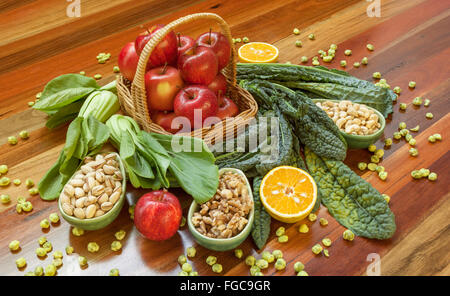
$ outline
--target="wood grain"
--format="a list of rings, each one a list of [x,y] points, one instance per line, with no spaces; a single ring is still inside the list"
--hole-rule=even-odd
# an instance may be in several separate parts
[[[279,62],[299,63],[301,56],[314,57],[319,49],[327,49],[332,42],[339,47],[335,60],[326,66],[340,69],[339,60],[347,59],[347,69],[353,76],[372,81],[372,72],[379,71],[392,87],[400,86],[403,91],[394,107],[394,114],[388,118],[384,136],[375,144],[383,148],[383,140],[393,135],[402,120],[409,128],[420,124],[420,131],[414,134],[420,155],[415,159],[408,154],[409,145],[401,139],[387,149],[381,163],[389,174],[387,181],[382,181],[372,172],[357,170],[357,162],[369,162],[370,154],[367,150],[350,150],[345,162],[378,190],[391,196],[390,206],[396,217],[397,231],[393,238],[383,241],[356,238],[352,243],[342,239],[343,228],[321,207],[317,216],[326,218],[330,222],[325,228],[317,222],[303,221],[291,225],[273,221],[271,234],[265,250],[281,249],[288,264],[284,272],[275,271],[272,264],[264,273],[268,275],[294,275],[293,263],[301,260],[310,275],[366,275],[368,253],[380,254],[382,275],[450,275],[448,203],[450,170],[449,134],[450,126],[449,103],[450,83],[450,36],[447,29],[450,25],[450,2],[437,0],[383,0],[381,18],[369,18],[366,14],[367,2],[354,0],[324,0],[240,1],[236,0],[174,1],[82,0],[82,17],[73,19],[65,15],[66,2],[53,0],[3,1],[0,5],[0,141],[0,163],[9,165],[8,177],[38,181],[52,165],[64,143],[67,125],[50,131],[45,126],[45,115],[26,106],[50,79],[62,74],[86,71],[87,75],[102,74],[101,85],[114,79],[113,66],[117,64],[117,55],[124,44],[131,41],[147,26],[168,22],[193,12],[216,12],[228,22],[234,37],[249,37],[251,41],[268,41],[280,49]],[[200,275],[214,275],[205,261],[207,256],[215,255],[223,266],[225,275],[249,275],[248,267],[231,252],[213,252],[197,245],[185,225],[171,240],[156,243],[145,239],[136,231],[125,207],[118,218],[104,230],[87,232],[83,237],[72,236],[70,224],[63,221],[42,232],[38,222],[57,210],[57,202],[45,202],[38,196],[29,196],[26,187],[10,185],[0,191],[11,195],[12,203],[0,206],[0,275],[18,275],[51,262],[51,256],[41,259],[34,254],[39,236],[45,235],[56,250],[63,250],[68,245],[74,246],[76,255],[64,256],[64,264],[58,271],[58,275],[106,275],[111,268],[119,268],[121,275],[176,275],[180,269],[175,259],[191,245],[197,247],[197,254],[191,263]],[[329,258],[313,255],[311,247],[325,237],[332,239]],[[410,171],[424,167],[438,174],[438,181],[412,180]],[[34,204],[33,212],[26,214],[16,214],[15,203],[18,196],[24,196]],[[121,229],[127,232],[122,251],[117,253],[109,250],[115,232]],[[15,146],[6,145],[6,138],[25,129],[31,132],[30,140],[22,140]],[[182,29],[182,33],[194,36],[208,30],[210,23],[199,23]],[[290,242],[284,244],[277,243],[275,231],[280,225],[286,227]],[[260,256],[250,237],[240,247],[246,255]],[[414,107],[411,103],[416,95],[432,100],[429,107]],[[180,190],[174,190],[180,198],[185,215],[192,199]],[[132,205],[144,191],[128,188],[127,200]],[[95,57],[99,52],[111,52],[112,58],[105,64],[98,64]],[[7,247],[10,240],[21,240],[21,250],[11,253]],[[95,240],[100,246],[100,251],[94,254],[87,252],[86,245]],[[88,269],[79,269],[77,255],[87,256],[89,263]],[[24,256],[29,264],[19,271],[13,261]],[[444,140],[432,144],[427,141],[429,134],[440,133]],[[358,68],[351,66],[365,56],[369,57],[369,65]],[[311,229],[307,234],[298,233],[298,226],[305,222]],[[406,112],[400,112],[398,106],[400,102],[409,104]],[[375,52],[366,51],[367,42],[375,45]],[[413,91],[407,85],[412,79],[418,83]],[[303,40],[303,48],[297,48],[294,44],[297,39]],[[343,55],[344,49],[352,49],[353,54],[349,57]],[[300,36],[291,34],[294,27],[301,29]],[[316,41],[307,40],[308,33],[316,34]],[[427,111],[434,114],[432,121],[425,118]]]

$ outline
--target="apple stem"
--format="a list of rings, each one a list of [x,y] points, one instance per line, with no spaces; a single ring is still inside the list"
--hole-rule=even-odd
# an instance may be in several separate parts
[[[196,97],[190,93],[183,88],[182,89],[179,85],[175,86],[181,90],[179,91],[182,91],[188,95],[189,99],[193,99]]]
[[[211,38],[212,28],[210,28],[209,31],[209,44],[211,44],[212,43]]]
[[[181,34],[180,32],[177,33],[178,43],[178,47],[181,47],[182,46],[181,41],[181,36],[180,38]]]
[[[168,64],[169,63],[165,62],[164,66],[160,73],[160,75],[162,75],[166,73]]]

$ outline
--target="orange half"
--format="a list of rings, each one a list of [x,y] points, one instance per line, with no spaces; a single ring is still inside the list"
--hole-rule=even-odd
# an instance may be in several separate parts
[[[277,60],[279,53],[278,48],[268,43],[260,42],[251,42],[243,45],[239,48],[238,53],[240,60],[244,62],[255,63],[267,63],[274,62]]]
[[[260,198],[265,208],[272,217],[280,221],[288,223],[293,223],[301,220],[308,216],[315,204],[317,199],[317,187],[312,177],[308,173],[301,169],[289,166],[281,166],[271,170],[270,172],[266,174],[262,181],[260,189]]]

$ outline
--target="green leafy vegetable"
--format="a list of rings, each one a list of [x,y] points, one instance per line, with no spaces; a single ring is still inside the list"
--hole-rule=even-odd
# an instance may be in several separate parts
[[[305,151],[307,165],[311,174],[316,182],[319,190],[321,194],[322,202],[328,209],[330,213],[339,223],[353,231],[357,235],[369,238],[382,239],[387,239],[393,236],[396,229],[395,218],[383,196],[367,182],[361,178],[342,162],[325,159],[319,157],[307,148]]]
[[[72,121],[67,132],[65,145],[57,161],[39,182],[38,187],[41,198],[45,200],[53,200],[59,197],[64,185],[76,171],[80,165],[82,161],[86,156],[96,154],[102,147],[109,137],[109,132],[107,127],[92,116],[84,118],[78,117]]]
[[[264,207],[261,202],[259,193],[262,177],[257,177],[253,179],[253,188],[254,210],[254,222],[252,228],[251,234],[254,241],[258,249],[262,249],[266,243],[267,240],[270,234],[271,216],[266,212]]]
[[[243,80],[239,84],[249,91],[254,97],[257,102],[264,107],[273,109],[278,107],[283,114],[288,118],[294,127],[293,131],[303,145],[307,146],[320,156],[326,157],[332,159],[341,160],[345,159],[347,147],[346,142],[335,123],[331,120],[325,112],[318,107],[305,95],[298,93],[278,84],[255,79],[251,81]]]
[[[32,108],[43,111],[52,111],[68,105],[80,99],[84,98],[92,92],[100,87],[93,78],[77,74],[64,74],[52,80],[46,85],[38,102]]]
[[[245,80],[260,79],[274,82],[285,85],[291,88],[300,89],[316,94],[323,98],[342,100],[347,99],[357,102],[361,102],[377,109],[386,117],[393,112],[392,106],[392,102],[396,100],[396,96],[394,92],[388,89],[377,86],[370,82],[356,78],[341,70],[329,69],[321,66],[315,67],[287,64],[277,64],[273,63],[267,64],[262,63],[260,64],[238,64],[237,69],[237,76],[238,80]]]
[[[141,131],[136,122],[130,117],[119,115],[113,115],[106,123],[111,132],[111,141],[119,150],[120,155],[125,165],[130,181],[134,187],[157,189],[163,187],[167,188],[179,185],[199,203],[204,203],[213,197],[218,187],[218,168],[214,164],[215,158],[206,145],[201,139],[167,135],[163,135]]]

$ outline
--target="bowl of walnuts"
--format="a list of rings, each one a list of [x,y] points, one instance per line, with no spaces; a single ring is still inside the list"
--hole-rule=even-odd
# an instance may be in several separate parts
[[[219,170],[219,186],[214,196],[208,201],[202,204],[199,204],[193,201],[189,209],[188,216],[188,227],[194,238],[199,244],[209,249],[217,251],[225,251],[233,249],[240,245],[250,234],[254,218],[254,207],[252,191],[248,180],[243,172],[237,169],[231,168],[223,168]]]

